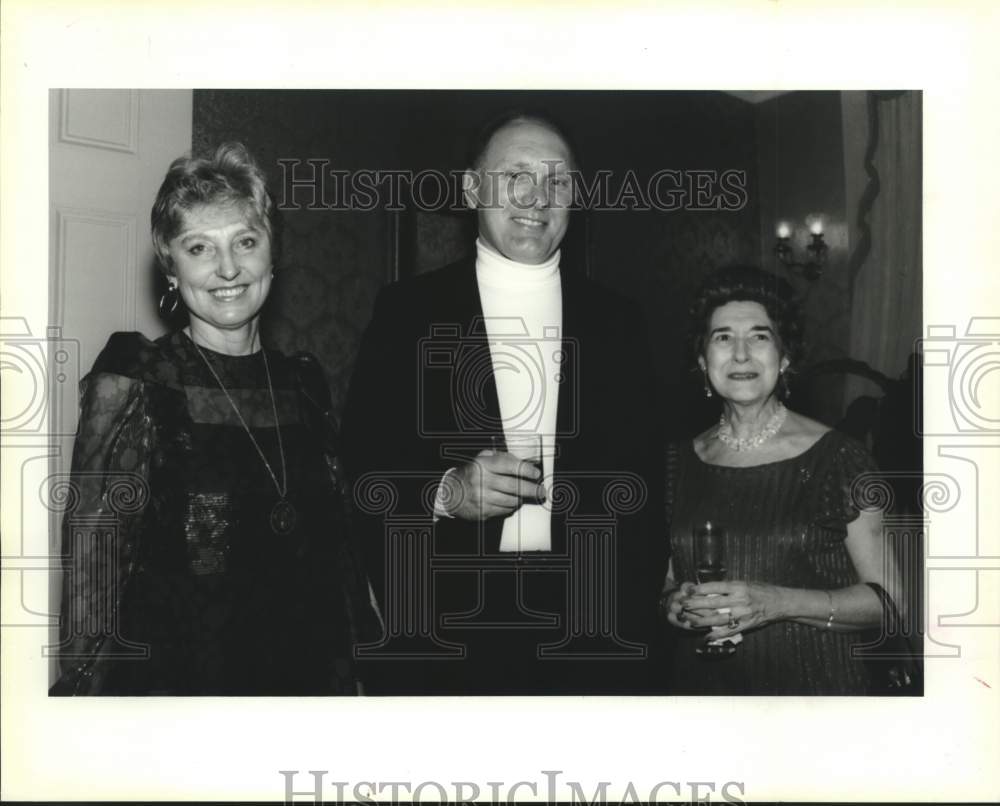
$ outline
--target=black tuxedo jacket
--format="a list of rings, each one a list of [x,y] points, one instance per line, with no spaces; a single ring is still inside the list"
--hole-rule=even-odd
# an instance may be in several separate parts
[[[562,267],[562,330],[552,340],[518,340],[515,324],[509,340],[529,359],[538,350],[558,349],[562,356],[552,502],[552,552],[515,557],[498,551],[503,518],[479,523],[433,517],[434,495],[443,473],[487,448],[503,432],[473,258],[389,286],[380,293],[358,357],[345,410],[342,435],[346,468],[354,483],[354,498],[370,573],[392,637],[368,663],[369,692],[400,694],[471,694],[644,693],[658,688],[656,601],[666,571],[668,547],[663,521],[662,443],[654,403],[648,346],[638,306]],[[596,625],[581,615],[579,598],[596,585],[611,596]]]

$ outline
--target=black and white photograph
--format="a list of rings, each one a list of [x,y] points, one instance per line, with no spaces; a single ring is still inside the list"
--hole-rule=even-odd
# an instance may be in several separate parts
[[[532,49],[537,30],[511,47],[511,56],[542,60],[531,81],[512,63],[442,79],[443,56],[428,57],[427,79],[406,80],[405,25],[344,15],[359,31],[388,31],[377,76],[349,62],[366,44],[338,32],[340,73],[325,63],[317,32],[300,34],[310,45],[268,77],[257,62],[241,77],[222,53],[295,49],[296,26],[263,32],[257,10],[240,19],[211,59],[195,63],[212,36],[186,8],[168,28],[182,38],[136,40],[77,77],[52,58],[43,77],[7,74],[4,95],[33,120],[31,148],[9,119],[4,141],[4,755],[17,772],[4,798],[464,802],[496,799],[726,802],[918,799],[927,791],[960,802],[998,796],[988,727],[997,709],[995,517],[998,300],[983,241],[995,203],[969,174],[999,127],[957,75],[936,75],[894,40],[913,72],[820,68],[768,78],[766,67],[792,58],[771,49],[756,67],[737,54],[696,81],[676,69],[660,78],[622,64],[610,79],[583,56],[576,73]],[[969,32],[969,17],[942,15],[947,49]],[[17,10],[25,47],[53,23]],[[608,732],[621,747],[615,761],[585,737]],[[81,42],[102,41],[102,25],[85,13]],[[13,755],[5,747],[25,719],[35,725]],[[165,769],[148,772],[159,747],[174,748]],[[941,201],[962,180],[968,203]],[[591,15],[570,24],[600,39]],[[142,74],[109,70],[132,56]],[[10,215],[17,187],[31,209]],[[958,105],[976,120],[958,127]],[[122,32],[146,30],[125,16]]]
[[[108,170],[132,171],[144,144],[111,149],[117,124],[144,137],[143,116],[191,127],[191,144],[168,167],[151,206],[151,248],[132,242],[102,214],[54,202],[53,273],[62,335],[98,330],[96,343],[79,339],[84,374],[79,422],[58,430],[76,434],[62,523],[60,674],[52,693],[120,695],[528,694],[919,695],[919,483],[921,459],[913,348],[920,334],[921,112],[919,92],[599,92],[159,91],[53,90],[53,196],[81,198],[106,192]],[[124,291],[72,310],[94,284]],[[129,330],[155,305],[153,334]],[[152,250],[154,266],[127,258]]]

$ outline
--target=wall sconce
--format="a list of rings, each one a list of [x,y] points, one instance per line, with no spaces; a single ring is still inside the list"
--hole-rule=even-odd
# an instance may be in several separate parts
[[[822,216],[817,214],[810,214],[806,219],[806,224],[811,235],[811,242],[807,244],[806,249],[809,258],[805,261],[796,261],[791,243],[792,227],[786,221],[779,222],[776,232],[777,242],[774,248],[774,252],[779,261],[787,268],[801,274],[810,280],[814,280],[821,276],[826,263],[828,247],[823,238],[824,225]]]

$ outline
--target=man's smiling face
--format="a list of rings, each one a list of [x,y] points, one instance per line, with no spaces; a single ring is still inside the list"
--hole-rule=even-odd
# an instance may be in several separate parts
[[[495,133],[489,142],[476,174],[468,178],[471,184],[477,186],[469,195],[470,203],[478,208],[479,235],[487,245],[511,260],[528,264],[542,264],[556,252],[567,230],[573,193],[570,149],[560,136],[542,124],[526,120],[512,122]]]

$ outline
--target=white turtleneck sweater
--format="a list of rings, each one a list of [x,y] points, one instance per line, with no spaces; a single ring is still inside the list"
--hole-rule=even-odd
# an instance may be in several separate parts
[[[522,264],[506,258],[479,239],[477,243],[476,275],[490,347],[502,421],[508,442],[527,434],[540,434],[542,442],[544,481],[547,497],[546,504],[525,504],[504,521],[500,551],[550,550],[551,546],[550,490],[554,464],[560,364],[562,345],[562,301],[558,251],[546,262],[536,265]]]

